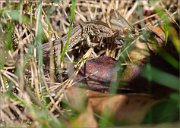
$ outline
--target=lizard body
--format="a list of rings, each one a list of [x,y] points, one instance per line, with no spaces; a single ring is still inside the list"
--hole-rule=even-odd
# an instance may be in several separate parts
[[[88,37],[89,39],[89,36],[96,36],[100,38],[104,38],[111,37],[115,34],[114,33],[110,27],[105,23],[100,21],[94,21],[90,22],[87,22],[82,24],[75,27],[72,32],[70,38],[67,51],[71,51],[69,50],[79,42],[83,40],[87,40]],[[53,41],[53,47],[55,51],[54,52],[56,57],[59,53],[59,48],[62,43],[66,43],[67,37],[67,35],[63,37],[60,39],[56,39],[58,40]],[[43,50],[43,54],[46,55],[49,53],[50,49],[49,43],[46,43],[42,45]],[[87,44],[90,45],[92,44]]]

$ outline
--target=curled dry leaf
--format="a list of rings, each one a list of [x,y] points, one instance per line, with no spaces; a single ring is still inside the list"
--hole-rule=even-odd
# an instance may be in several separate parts
[[[164,31],[161,26],[158,26],[148,25],[147,28],[157,35],[162,41],[165,41],[165,35]],[[160,46],[161,46],[161,45],[160,44]]]
[[[163,47],[165,44],[165,34],[163,28],[160,26],[147,25],[147,28],[155,34],[154,36],[153,34],[153,37],[157,43],[156,45],[149,43],[148,44],[150,49],[154,52],[156,52],[157,48],[156,49],[157,45],[159,47]]]
[[[94,112],[99,115],[106,113],[115,121],[121,122],[125,122],[129,124],[137,124],[141,123],[144,117],[148,111],[152,106],[158,102],[158,100],[156,100],[152,99],[149,95],[143,94],[131,94],[127,95],[123,94],[111,95],[107,93],[105,93],[74,87],[69,87],[66,92],[70,97],[68,97],[68,100],[73,102],[74,103],[70,102],[70,106],[73,107],[79,104],[79,108],[82,105],[78,103],[86,100],[84,100],[85,98],[88,102],[86,105],[84,110],[73,123],[73,126],[85,126],[97,127],[96,121],[94,117]],[[83,99],[79,97],[80,93],[83,93]],[[81,100],[83,101],[78,101]]]
[[[85,85],[86,87],[91,89],[100,91],[104,91],[108,90],[111,83],[111,82],[116,81],[117,76],[117,72],[115,68],[116,62],[116,60],[111,57],[104,56],[100,56],[102,57],[95,58],[87,61],[81,69],[76,80],[85,83]]]

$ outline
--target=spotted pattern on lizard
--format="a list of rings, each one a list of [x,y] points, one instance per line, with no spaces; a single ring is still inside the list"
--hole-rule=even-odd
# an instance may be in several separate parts
[[[94,22],[90,22],[84,23],[75,27],[72,32],[71,35],[68,45],[68,47],[67,51],[70,51],[72,47],[76,45],[77,44],[81,41],[86,40],[89,47],[93,47],[92,46],[91,42],[88,41],[88,38],[90,38],[90,36],[98,37],[99,40],[109,37],[113,37],[116,32],[112,31],[112,30],[106,23],[99,21],[92,21]],[[55,40],[53,43],[54,51],[56,57],[59,53],[60,46],[62,43],[65,44],[67,39],[67,35],[59,39]],[[47,54],[49,54],[50,48],[49,43],[44,43],[42,47],[43,49],[43,53],[46,57]]]

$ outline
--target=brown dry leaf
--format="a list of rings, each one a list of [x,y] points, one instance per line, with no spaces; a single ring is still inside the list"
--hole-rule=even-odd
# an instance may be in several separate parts
[[[135,40],[134,44],[130,47],[132,48],[128,53],[128,55],[130,62],[127,63],[130,63],[137,64],[138,66],[146,64],[147,61],[149,56],[150,56],[151,51],[155,52],[156,53],[158,51],[157,46],[160,47],[164,46],[165,42],[164,43],[165,39],[165,34],[161,26],[156,26],[148,25],[147,28],[155,34],[150,33],[146,33],[146,38],[148,38],[144,40],[144,41],[140,39]],[[155,39],[155,43],[151,43],[153,42],[151,38]],[[151,42],[150,44],[147,40],[150,40]]]
[[[165,44],[165,35],[163,29],[159,26],[155,26],[149,25],[148,28],[154,33],[148,33],[147,37],[151,37],[155,39],[155,43],[143,42],[140,41],[142,40],[137,40],[134,45],[133,49],[129,52],[129,60],[131,60],[132,61],[127,61],[127,64],[124,71],[122,75],[122,79],[128,82],[127,86],[125,86],[125,88],[129,88],[135,92],[137,93],[141,93],[141,92],[150,94],[155,98],[164,98],[168,96],[172,93],[176,91],[172,89],[161,85],[155,82],[151,82],[151,83],[152,84],[148,85],[148,80],[141,76],[141,71],[146,64],[149,63],[154,67],[158,68],[156,69],[161,69],[167,72],[174,73],[176,72],[171,66],[164,61],[160,55],[160,49],[164,49],[170,53],[175,57],[177,56],[173,49],[172,43],[167,41],[167,45],[163,45]],[[148,39],[151,42],[150,38]]]
[[[106,97],[110,95],[109,92],[102,92],[104,93],[100,92],[91,90],[87,90],[86,93],[87,97],[90,98],[95,98],[102,97]]]
[[[163,41],[165,41],[165,35],[164,31],[161,26],[157,26],[149,25],[146,27],[153,32]]]
[[[164,31],[161,26],[159,26],[147,25],[147,29],[148,29],[153,33],[146,33],[146,39],[144,40],[138,39],[133,42],[132,41],[132,46],[130,46],[130,50],[131,49],[128,53],[128,58],[126,58],[126,61],[127,65],[125,70],[123,73],[123,77],[122,79],[126,81],[129,81],[138,76],[141,70],[146,63],[147,65],[148,59],[151,55],[151,51],[152,52],[156,53],[158,51],[157,46],[160,47],[164,46],[165,42],[165,35]],[[153,42],[152,39],[155,39],[155,43],[152,43]],[[151,43],[150,44],[147,40],[150,40]],[[122,55],[122,56],[119,57],[122,58],[123,56],[121,53],[120,55]]]
[[[106,97],[110,94],[108,93],[103,93],[96,91],[89,90],[73,86],[68,88],[67,88],[65,92],[65,94],[63,100],[64,101],[71,107],[76,110],[80,112],[82,112],[87,106],[87,99],[91,98]]]
[[[115,120],[113,121],[125,122],[129,124],[137,124],[141,123],[149,109],[156,103],[159,101],[153,99],[150,97],[146,95],[142,95],[138,94],[134,95],[125,95],[119,94],[121,95],[110,96],[104,97],[90,98],[89,101],[93,107],[94,111],[99,114],[102,115],[103,113],[107,113],[109,115]]]
[[[154,38],[157,43],[158,47],[160,47],[164,46],[165,39],[165,35],[164,31],[161,26],[159,26],[147,25],[147,28],[152,31],[155,35],[153,35]],[[148,44],[150,49],[155,52],[156,52],[157,49],[156,48],[157,46],[152,44]]]
[[[133,80],[135,78],[139,75],[141,70],[140,66],[134,64],[130,64],[128,65],[127,65],[125,70],[124,71],[122,75],[122,78],[121,79],[128,82],[129,81]]]
[[[112,96],[108,93],[103,93],[95,91],[83,89],[75,87],[72,87],[67,90],[68,100],[71,106],[77,110],[77,109],[83,113],[73,122],[73,126],[90,126],[94,127],[97,125],[93,115],[93,111],[97,114],[101,115],[104,113],[108,113],[114,120],[115,121],[126,122],[132,124],[137,124],[141,123],[144,117],[148,111],[152,106],[158,102],[159,101],[153,99],[149,96],[145,94],[131,94],[127,95],[123,94],[113,95]],[[83,110],[81,105],[84,100],[88,100],[88,104],[87,104],[83,106]],[[83,98],[79,95],[83,94]]]
[[[97,126],[97,122],[94,116],[94,115],[91,105],[88,105],[86,111],[80,114],[78,118],[74,121],[73,120],[72,127],[74,127],[79,128],[77,127],[82,128],[97,128],[98,124]]]
[[[79,112],[81,112],[85,110],[87,105],[86,104],[87,97],[86,94],[86,90],[76,87],[72,86],[73,87],[68,87],[70,88],[66,89],[63,101],[67,103],[70,107]]]
[[[92,109],[91,105],[87,105],[86,102],[86,100],[89,98],[86,96],[92,95],[90,90],[83,89],[76,87],[73,86],[71,87],[66,90],[66,94],[64,99],[65,99],[69,106],[81,113],[72,123],[68,127],[84,127],[82,128],[89,127],[95,128],[97,127],[97,123],[94,117],[94,113]],[[92,92],[94,92],[93,90]]]

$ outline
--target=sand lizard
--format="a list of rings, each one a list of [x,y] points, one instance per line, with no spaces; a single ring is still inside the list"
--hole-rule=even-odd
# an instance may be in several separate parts
[[[71,35],[69,42],[68,51],[80,41],[84,40],[88,40],[86,39],[89,38],[90,34],[92,36],[96,36],[100,38],[105,38],[114,36],[115,32],[116,34],[117,32],[112,31],[112,29],[105,23],[101,21],[94,21],[90,22],[87,22],[82,24],[75,27],[72,32]],[[59,39],[55,40],[53,43],[53,47],[55,51],[54,52],[56,57],[59,54],[59,50],[58,50],[61,43],[65,43],[67,39],[67,35]],[[42,45],[43,50],[43,54],[46,55],[48,54],[50,50],[49,43],[46,43]],[[90,45],[92,44],[87,44]]]

